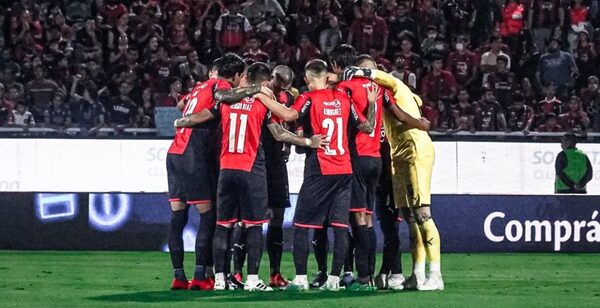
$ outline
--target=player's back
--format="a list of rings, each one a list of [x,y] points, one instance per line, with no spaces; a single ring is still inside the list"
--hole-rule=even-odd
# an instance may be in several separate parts
[[[351,137],[350,147],[353,155],[375,157],[380,157],[380,139],[382,120],[383,99],[384,97],[383,92],[377,96],[375,111],[376,112],[374,129],[372,133],[368,134],[357,130],[354,138]],[[337,88],[348,95],[357,111],[363,114],[368,114],[368,105],[369,107],[367,92],[372,85],[372,81],[363,77],[355,77],[351,79],[343,81],[338,84]]]
[[[214,95],[217,90],[226,90],[231,89],[231,85],[227,81],[219,79],[210,79],[204,82],[198,83],[191,92],[184,97],[187,102],[184,107],[183,112],[183,116],[200,112],[204,109],[210,110],[215,104]],[[177,128],[174,138],[168,153],[177,154],[183,154],[191,143],[204,143],[208,141],[213,142],[213,138],[218,126],[218,121],[211,120],[194,127]]]
[[[326,136],[330,143],[325,149],[307,150],[305,173],[319,172],[324,175],[347,174],[351,174],[352,170],[348,145],[348,125],[351,114],[351,104],[347,94],[337,90],[323,89],[304,93],[297,98],[293,108],[300,113],[300,121],[306,136],[312,136],[317,134]]]
[[[237,103],[230,105],[220,104],[220,111],[222,131],[221,165],[221,169],[231,169],[247,171],[251,171],[255,162],[264,162],[264,152],[261,145],[261,137],[262,129],[267,118],[267,108],[257,98],[247,97]]]

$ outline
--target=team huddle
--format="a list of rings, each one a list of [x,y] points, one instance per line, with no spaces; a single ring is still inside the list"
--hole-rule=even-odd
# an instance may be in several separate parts
[[[309,90],[299,95],[290,86],[294,78],[293,70],[285,66],[270,67],[260,61],[247,66],[239,56],[229,53],[214,62],[208,81],[199,84],[179,102],[184,116],[174,121],[176,135],[166,157],[172,215],[168,244],[175,276],[170,289],[272,291],[275,287],[291,292],[312,289],[366,291],[381,289],[444,290],[440,262],[440,237],[431,215],[430,183],[434,160],[434,148],[428,133],[429,123],[420,113],[421,100],[401,81],[377,68],[375,61],[368,55],[357,56],[353,46],[338,45],[331,53],[329,66],[324,60],[312,60],[305,65],[304,78]],[[296,274],[292,281],[285,280],[280,271],[283,242],[283,213],[290,205],[286,164],[291,144],[297,152],[306,154],[304,176],[294,215],[293,258]],[[193,279],[189,281],[183,269],[184,252],[182,235],[192,204],[198,210],[201,219],[196,240],[196,266]],[[400,260],[398,225],[401,220],[408,222],[413,269],[409,277],[405,278]],[[379,273],[375,276],[376,236],[371,216],[376,211],[384,237],[383,259]],[[267,286],[258,276],[264,241],[261,227],[268,222],[266,245],[270,266],[270,280]],[[308,281],[309,229],[314,229],[312,240],[318,271],[312,282]],[[330,271],[327,262],[329,228],[333,236],[333,257]],[[242,282],[242,268],[247,255],[247,281]]]

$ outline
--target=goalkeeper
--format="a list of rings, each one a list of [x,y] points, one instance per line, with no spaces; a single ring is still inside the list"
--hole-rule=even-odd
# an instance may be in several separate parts
[[[440,236],[431,214],[431,199],[430,186],[435,154],[433,144],[427,132],[409,127],[397,120],[392,114],[384,112],[384,126],[391,150],[393,191],[396,207],[400,209],[409,226],[413,264],[413,275],[406,281],[405,288],[425,291],[430,290],[443,290],[444,286],[441,273]],[[361,76],[371,79],[380,85],[392,91],[397,105],[403,110],[415,118],[421,118],[420,109],[422,102],[419,96],[415,94],[400,80],[382,71],[355,67],[348,67],[341,76],[345,81],[355,76]],[[430,274],[426,278],[425,271],[426,258],[429,264]]]

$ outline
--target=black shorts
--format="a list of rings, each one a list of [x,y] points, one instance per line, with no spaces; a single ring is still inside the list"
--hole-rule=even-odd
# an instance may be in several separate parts
[[[215,196],[216,187],[215,183],[218,176],[218,171],[211,167],[211,161],[209,155],[205,156],[194,151],[188,149],[182,154],[167,154],[166,162],[167,164],[167,172],[169,195],[169,202],[185,202],[189,204],[206,204],[211,203]]]
[[[268,197],[268,208],[287,208],[291,207],[289,195],[289,189],[287,167],[283,161],[277,162],[269,162],[267,159],[266,167],[267,175]]]
[[[313,175],[305,176],[304,181],[300,190],[294,218],[294,225],[300,227],[321,229],[327,221],[331,226],[344,227],[348,227],[349,210],[352,185],[352,175],[349,174],[345,175]]]
[[[241,221],[248,224],[259,224],[268,222],[267,214],[268,208],[268,202],[266,172],[264,164],[255,164],[250,172],[240,170],[228,169],[224,169],[220,171],[218,183],[217,202],[217,224],[227,224]]]
[[[382,168],[381,162],[381,158],[375,157],[361,157],[352,157],[353,172],[352,191],[351,205],[350,212],[364,212],[368,214],[372,214],[375,206],[376,192]]]

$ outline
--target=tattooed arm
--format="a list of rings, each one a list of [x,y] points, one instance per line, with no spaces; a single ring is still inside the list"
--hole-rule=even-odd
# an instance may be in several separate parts
[[[329,145],[329,141],[326,140],[326,136],[322,135],[315,135],[310,138],[306,138],[298,136],[287,130],[279,123],[272,123],[267,126],[273,136],[277,141],[286,143],[298,146],[307,147],[314,148],[312,149],[320,148],[324,149],[325,146]]]
[[[252,96],[257,93],[261,91],[261,85],[256,85],[252,86],[238,88],[227,90],[219,90],[215,92],[214,96],[214,100],[222,102],[226,104],[233,104],[238,102],[244,98],[250,96]]]
[[[178,128],[187,127],[192,127],[213,119],[216,117],[208,109],[204,109],[197,113],[187,115],[181,118],[176,119],[174,122],[174,127]]]

